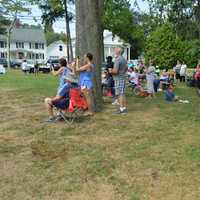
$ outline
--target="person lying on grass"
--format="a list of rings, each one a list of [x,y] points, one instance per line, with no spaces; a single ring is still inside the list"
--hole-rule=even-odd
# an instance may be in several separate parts
[[[64,110],[66,110],[69,106],[69,99],[70,89],[78,87],[78,81],[75,76],[74,74],[70,73],[65,77],[64,76],[64,81],[65,83],[61,90],[59,92],[59,97],[57,94],[55,97],[51,98],[46,98],[45,101],[45,106],[46,106],[49,117],[45,122],[53,122],[59,120],[59,115],[57,116],[54,115],[53,108],[54,106],[59,109]]]
[[[91,53],[87,53],[84,57],[84,64],[83,66],[79,66],[79,58],[77,58],[75,69],[75,72],[78,72],[80,75],[79,79],[79,83],[81,88],[81,90],[87,102],[88,106],[88,111],[87,111],[83,114],[86,116],[93,116],[94,114],[93,96],[92,92],[93,88],[93,70],[94,66],[93,61],[93,56]]]

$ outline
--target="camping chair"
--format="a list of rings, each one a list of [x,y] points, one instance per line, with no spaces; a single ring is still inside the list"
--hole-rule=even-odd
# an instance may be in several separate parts
[[[67,110],[59,110],[59,113],[62,119],[66,122],[70,124],[71,124],[75,121],[73,120],[80,118],[81,114],[86,110],[87,110],[88,106],[86,101],[81,92],[81,89],[79,88],[72,88],[70,89],[69,102],[69,106]]]

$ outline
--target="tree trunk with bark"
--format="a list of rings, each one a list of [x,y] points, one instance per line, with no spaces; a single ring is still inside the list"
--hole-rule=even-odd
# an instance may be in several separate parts
[[[68,10],[68,2],[69,1],[65,0],[63,1],[64,5],[65,15],[66,28],[67,42],[66,46],[67,44],[67,58],[70,63],[73,59],[73,53],[72,42],[71,38],[70,25]]]
[[[11,61],[10,50],[11,36],[12,30],[14,27],[16,21],[16,17],[15,17],[8,28],[7,29],[7,60],[8,70],[10,70],[11,66]]]
[[[103,12],[103,0],[76,0],[76,55],[81,57],[82,59],[85,54],[89,52],[93,54],[94,58],[94,62],[95,66],[94,71],[94,100],[95,110],[99,112],[102,108],[102,103],[101,80],[101,68],[103,60],[103,30],[102,26],[101,19]]]

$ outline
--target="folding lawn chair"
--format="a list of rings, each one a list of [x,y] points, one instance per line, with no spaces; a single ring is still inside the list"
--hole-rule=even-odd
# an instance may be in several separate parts
[[[88,109],[88,106],[86,101],[81,92],[80,88],[72,88],[70,89],[69,102],[69,106],[67,110],[59,110],[59,113],[62,119],[66,122],[70,124],[72,124],[73,123],[75,119],[79,119],[84,111]]]

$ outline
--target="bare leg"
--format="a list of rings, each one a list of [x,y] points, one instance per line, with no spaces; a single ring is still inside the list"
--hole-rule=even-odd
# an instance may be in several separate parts
[[[119,95],[118,100],[121,108],[127,107],[126,106],[127,102],[126,104],[126,99],[124,95]]]
[[[94,109],[92,108],[94,108],[93,104],[92,91],[87,89],[83,89],[82,92],[83,93],[88,105],[88,111],[89,115],[93,115],[94,113]]]
[[[45,105],[47,109],[47,111],[50,117],[53,117],[54,115],[53,111],[52,100],[50,98],[46,98],[45,101]]]

